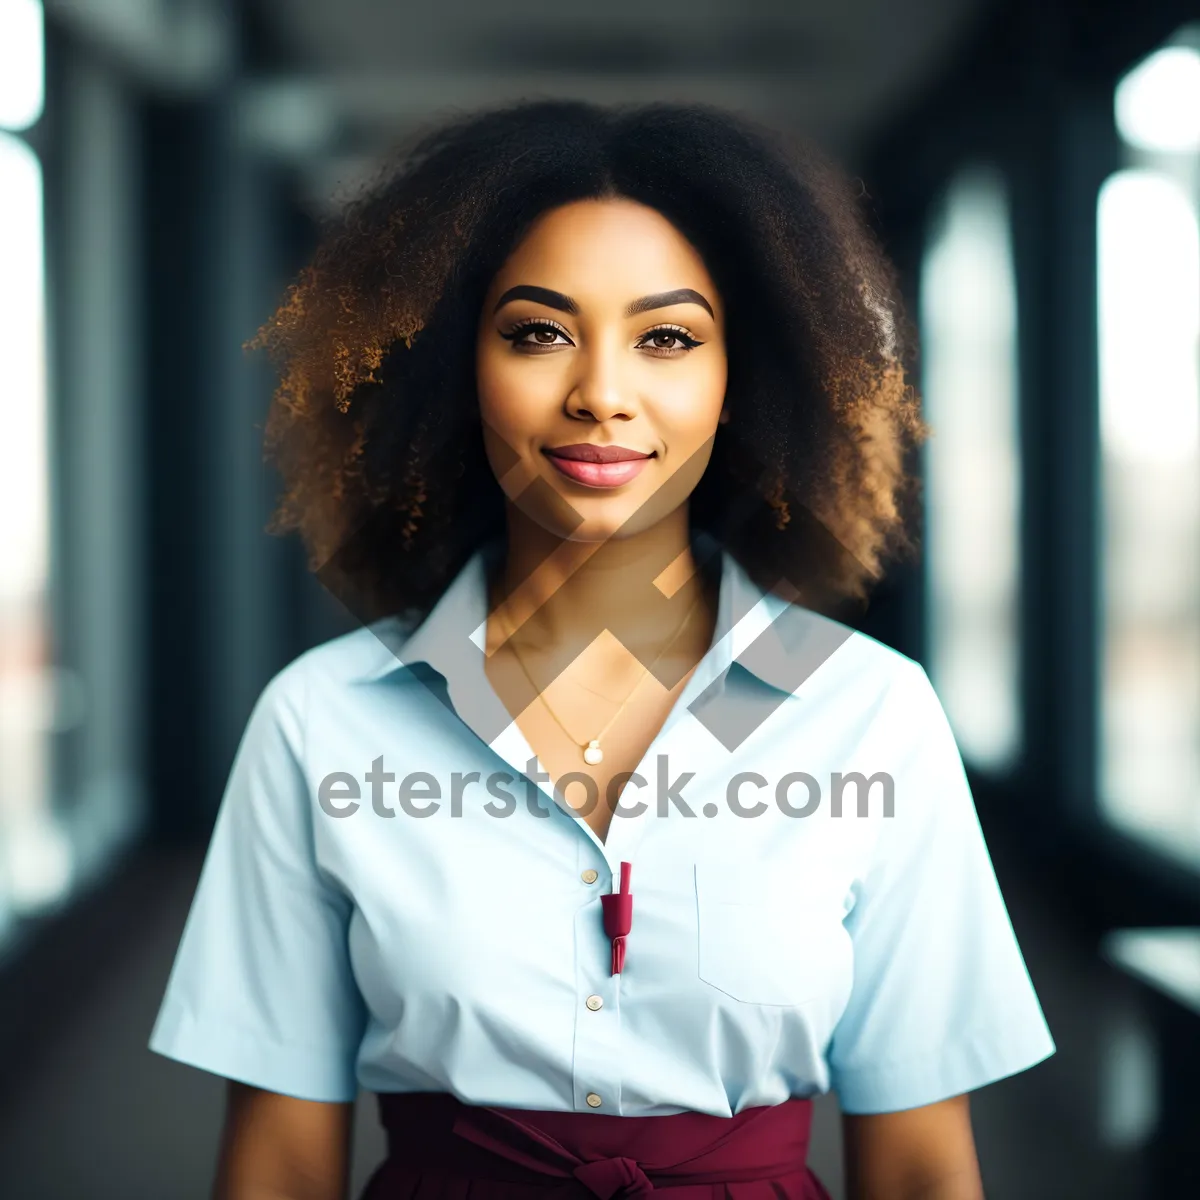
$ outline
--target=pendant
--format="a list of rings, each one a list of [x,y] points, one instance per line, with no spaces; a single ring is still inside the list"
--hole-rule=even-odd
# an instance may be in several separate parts
[[[598,740],[593,739],[583,751],[583,760],[589,765],[597,765],[603,761],[603,753]]]

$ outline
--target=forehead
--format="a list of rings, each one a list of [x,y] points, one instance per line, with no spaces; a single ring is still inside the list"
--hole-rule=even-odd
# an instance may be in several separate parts
[[[510,256],[493,282],[492,292],[517,283],[532,283],[564,291],[584,303],[590,298],[623,302],[639,296],[682,286],[696,287],[717,305],[716,288],[700,254],[669,219],[655,209],[627,199],[577,201],[543,213]]]

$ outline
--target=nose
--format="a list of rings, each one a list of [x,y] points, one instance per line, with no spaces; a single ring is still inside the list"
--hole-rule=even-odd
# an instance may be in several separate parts
[[[571,417],[600,422],[613,419],[631,419],[637,413],[637,403],[628,376],[624,371],[619,347],[596,346],[579,356],[580,370],[566,399],[564,408]]]

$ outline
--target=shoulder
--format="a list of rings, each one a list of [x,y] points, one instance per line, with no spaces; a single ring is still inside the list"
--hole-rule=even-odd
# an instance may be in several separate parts
[[[886,702],[902,703],[932,688],[922,664],[891,646],[847,624],[803,606],[770,595],[767,605],[768,626],[745,651],[777,678],[777,685],[798,694],[811,686],[843,696],[851,695],[858,703],[876,707]]]
[[[913,688],[925,674],[924,669],[918,661],[869,635],[842,625],[847,632],[843,668],[848,675],[859,678],[864,682],[891,690]],[[830,625],[840,625],[840,622],[830,621]]]
[[[386,668],[399,666],[398,650],[409,630],[405,622],[398,617],[386,617],[317,644],[296,657],[283,671],[293,673],[311,686],[352,686],[367,680]]]
[[[945,755],[948,734],[945,715],[924,667],[918,661],[891,646],[840,621],[773,597],[773,617],[767,629],[756,631],[736,660],[748,671],[788,696],[772,717],[774,733],[816,738],[824,750],[844,762],[883,764],[892,775],[907,772],[925,754]]]
[[[863,712],[870,714],[874,745],[885,749],[894,763],[908,762],[932,743],[940,744],[946,736],[953,740],[944,709],[924,666],[918,661],[864,633],[855,630],[845,643],[845,654],[838,666],[839,677]]]
[[[261,692],[256,708],[276,718],[302,723],[311,703],[310,698],[332,699],[338,695],[353,696],[358,687],[388,668],[400,666],[395,649],[406,628],[401,620],[388,617],[326,640],[300,653],[268,679]]]
[[[935,691],[923,665],[918,661],[864,633],[856,631],[848,644],[850,651],[848,659],[850,673],[858,676],[864,685],[879,697],[881,706],[904,726],[931,715],[930,704],[941,709]]]

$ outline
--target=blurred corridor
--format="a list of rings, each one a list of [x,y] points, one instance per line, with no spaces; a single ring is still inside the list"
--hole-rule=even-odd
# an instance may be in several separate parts
[[[924,555],[877,592],[862,629],[925,664],[954,727],[1012,920],[1059,1051],[1049,1062],[971,1097],[988,1200],[1164,1200],[1200,1194],[1200,680],[1200,10],[1181,0],[1116,3],[946,0],[640,6],[617,0],[587,11],[467,2],[420,6],[360,0],[0,0],[0,1063],[0,1196],[17,1200],[200,1200],[210,1194],[225,1083],[146,1049],[235,747],[265,681],[303,650],[354,626],[307,568],[299,542],[266,534],[277,482],[260,461],[272,365],[243,350],[311,249],[321,221],[405,139],[448,112],[525,96],[709,100],[817,138],[862,182],[868,214],[900,272],[922,343],[919,384],[935,435],[923,451]],[[836,1099],[819,1100],[812,1164],[836,1197],[844,1196]],[[372,1096],[358,1100],[355,1189],[384,1152]]]

